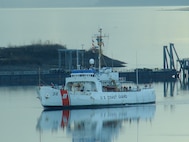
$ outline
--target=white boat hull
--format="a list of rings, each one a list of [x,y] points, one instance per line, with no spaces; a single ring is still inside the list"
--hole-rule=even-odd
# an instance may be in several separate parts
[[[66,107],[64,108],[73,107],[87,107],[85,106],[92,107],[108,106],[119,105],[125,105],[144,104],[155,103],[156,98],[155,97],[155,91],[151,88],[146,88],[139,90],[128,91],[122,92],[68,92],[65,90],[58,89],[48,86],[41,86],[39,92],[39,97],[41,101],[42,106],[47,107]]]

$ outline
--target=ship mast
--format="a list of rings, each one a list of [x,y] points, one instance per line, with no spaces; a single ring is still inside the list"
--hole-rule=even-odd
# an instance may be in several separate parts
[[[99,64],[99,70],[101,69],[102,61],[101,63],[102,53],[102,46],[104,46],[103,39],[101,38],[105,37],[109,37],[105,35],[103,37],[102,32],[102,28],[100,28],[98,32],[99,32],[99,35],[95,35],[94,38],[96,38],[97,43],[99,50],[99,54],[98,58]],[[95,47],[93,43],[92,45],[94,47]],[[94,42],[93,39],[92,42]]]
[[[103,39],[101,38],[106,37],[108,37],[104,35],[103,37],[102,34],[102,28],[100,28],[98,32],[101,34],[97,35],[97,37],[96,38],[99,49],[99,58],[98,56],[99,60],[99,70],[101,69],[101,65],[102,51],[102,44],[104,47]]]
[[[101,68],[101,64],[102,50],[102,29],[100,27],[99,31],[100,35],[96,37],[98,38],[96,39],[99,47],[99,71]]]

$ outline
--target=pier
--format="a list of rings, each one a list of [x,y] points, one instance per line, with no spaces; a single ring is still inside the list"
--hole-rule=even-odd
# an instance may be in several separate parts
[[[70,75],[69,74],[65,72],[57,71],[49,71],[45,70],[47,71],[5,71],[0,71],[0,86],[10,86],[27,85],[48,85],[53,83],[54,84],[64,84],[65,80],[66,77]]]
[[[54,84],[63,85],[65,82],[65,78],[69,76],[70,75],[69,72],[67,72],[59,70],[40,70],[36,71],[0,71],[0,86],[4,86],[23,85],[48,85],[53,83]],[[175,76],[177,73],[177,71],[173,70],[160,70],[142,69],[138,69],[138,74],[139,78],[138,79],[139,83],[150,83],[155,82],[176,81],[176,78],[175,78],[171,76]],[[120,71],[119,75],[121,78],[126,78],[127,82],[128,81],[136,82],[136,69],[135,71],[121,72]]]

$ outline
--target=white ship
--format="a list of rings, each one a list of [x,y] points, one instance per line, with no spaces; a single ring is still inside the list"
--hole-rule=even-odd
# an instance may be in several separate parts
[[[125,86],[120,80],[118,72],[113,72],[112,68],[106,67],[101,68],[101,59],[102,31],[103,30],[99,29],[100,35],[96,37],[98,42],[99,48],[99,68],[97,69],[93,68],[94,63],[94,59],[90,59],[90,68],[83,70],[73,70],[70,75],[71,76],[66,78],[66,82],[64,88],[57,87],[51,86],[41,86],[39,90],[39,96],[42,106],[46,108],[48,107],[52,108],[53,107],[63,107],[61,108],[80,107],[84,108],[93,107],[111,107],[117,105],[127,105],[146,104],[155,103],[156,99],[155,94],[155,90],[150,86],[146,86],[142,88],[136,87]]]

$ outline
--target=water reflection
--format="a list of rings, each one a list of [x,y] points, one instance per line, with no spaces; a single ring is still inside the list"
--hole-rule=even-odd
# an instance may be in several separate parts
[[[178,92],[182,90],[183,91],[188,91],[189,89],[189,83],[186,83],[180,80],[176,80],[178,81],[168,82],[163,82],[163,85],[164,97],[170,97],[168,96],[172,97],[179,94]]]
[[[109,142],[111,141],[116,137],[118,137],[122,127],[123,127],[123,124],[136,122],[137,123],[140,121],[148,121],[150,122],[153,118],[155,113],[156,107],[155,105],[140,105],[142,106],[137,106],[117,108],[92,109],[72,110],[63,110],[47,111],[43,111],[40,116],[37,123],[36,129],[40,132],[44,132],[51,131],[51,133],[57,132],[61,130],[66,131],[66,135],[71,135],[72,139],[72,141],[105,141]]]
[[[175,86],[176,82],[164,82],[164,97],[170,96],[174,96],[175,88]]]
[[[182,90],[189,90],[189,82],[184,82],[186,81],[179,80],[180,85]]]

